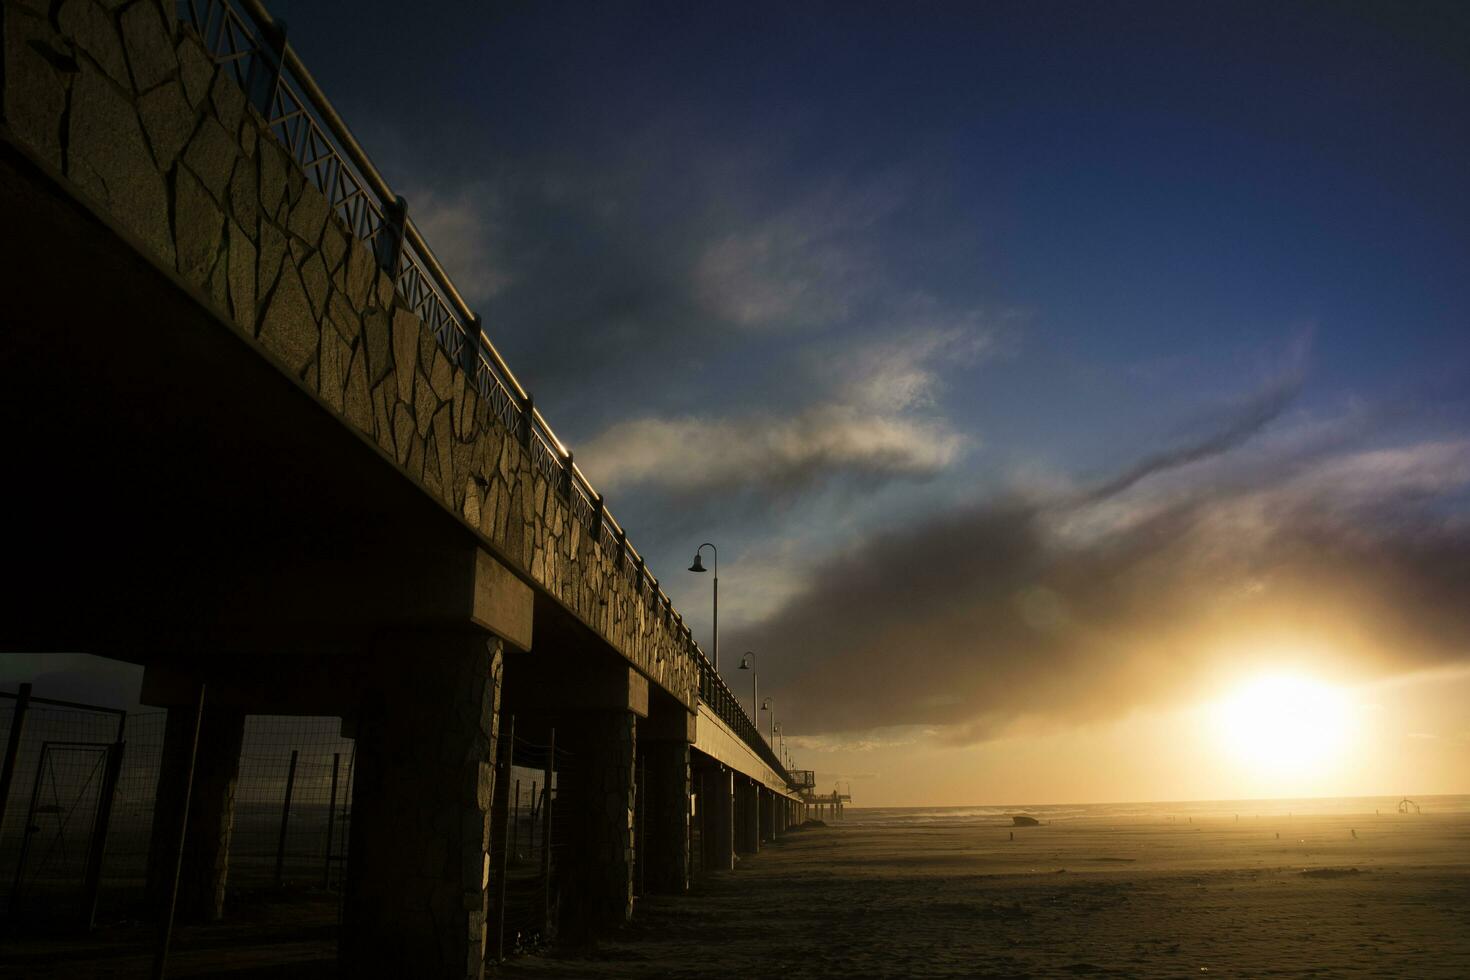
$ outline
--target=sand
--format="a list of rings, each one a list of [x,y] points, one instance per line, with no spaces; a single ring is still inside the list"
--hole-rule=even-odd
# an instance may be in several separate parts
[[[717,977],[830,976],[999,977],[1105,975],[1136,977],[1470,977],[1470,814],[1372,816],[1199,818],[1073,821],[1013,830],[993,820],[886,825],[861,819],[795,834],[741,861],[737,871],[703,876],[689,897],[640,899],[635,923],[591,953],[520,956],[499,969],[509,977]]]

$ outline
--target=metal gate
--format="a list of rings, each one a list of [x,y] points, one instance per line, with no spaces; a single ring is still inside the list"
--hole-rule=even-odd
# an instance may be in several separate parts
[[[117,743],[45,741],[41,747],[24,821],[9,903],[11,917],[23,918],[68,916],[71,911],[89,920],[100,869],[107,808],[120,760],[121,746]]]

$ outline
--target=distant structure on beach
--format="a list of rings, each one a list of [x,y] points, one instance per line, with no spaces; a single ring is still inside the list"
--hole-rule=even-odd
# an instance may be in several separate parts
[[[1400,814],[1408,814],[1411,808],[1414,813],[1422,814],[1422,809],[1419,804],[1405,797],[1397,804],[1397,809]]]
[[[1039,826],[1039,819],[1025,815],[1012,815],[1013,826]]]

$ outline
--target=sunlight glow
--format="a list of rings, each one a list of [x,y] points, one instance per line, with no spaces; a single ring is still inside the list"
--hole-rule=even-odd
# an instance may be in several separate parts
[[[1353,733],[1349,698],[1345,690],[1304,675],[1267,675],[1248,681],[1212,707],[1215,730],[1222,749],[1243,766],[1261,775],[1304,775],[1317,768],[1338,761],[1347,753]]]

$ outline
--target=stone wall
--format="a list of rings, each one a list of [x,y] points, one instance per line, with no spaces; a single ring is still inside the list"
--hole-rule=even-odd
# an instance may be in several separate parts
[[[4,7],[3,125],[7,136],[198,297],[203,304],[460,519],[498,555],[568,607],[643,673],[691,708],[696,702],[697,668],[683,625],[644,589],[635,590],[615,549],[592,539],[522,447],[396,293],[393,284],[288,154],[228,74],[214,65],[193,30],[177,22],[173,5],[155,0],[6,0]]]

